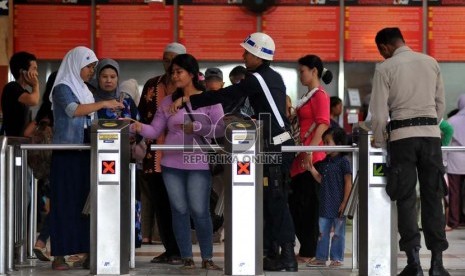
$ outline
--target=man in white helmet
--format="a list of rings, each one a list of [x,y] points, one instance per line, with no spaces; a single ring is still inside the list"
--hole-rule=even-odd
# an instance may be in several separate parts
[[[171,107],[171,112],[175,113],[178,109],[183,108],[183,104],[190,101],[193,109],[220,103],[224,105],[243,101],[247,96],[255,113],[254,116],[264,121],[264,149],[267,153],[280,154],[282,158],[282,164],[264,164],[263,172],[264,176],[263,202],[264,214],[264,246],[266,257],[264,261],[264,269],[271,271],[297,271],[298,268],[294,252],[295,240],[295,233],[293,223],[287,203],[287,188],[285,184],[285,180],[289,172],[290,165],[294,157],[294,153],[281,153],[280,145],[295,145],[288,133],[290,124],[286,116],[286,88],[280,74],[270,68],[270,63],[273,59],[275,51],[275,45],[273,39],[265,33],[256,32],[250,35],[240,45],[245,49],[243,57],[248,73],[241,82],[216,91],[209,91],[188,97],[184,96],[173,103]],[[264,81],[275,104],[269,102],[265,93],[257,77],[261,77]],[[257,72],[259,76],[252,74]]]

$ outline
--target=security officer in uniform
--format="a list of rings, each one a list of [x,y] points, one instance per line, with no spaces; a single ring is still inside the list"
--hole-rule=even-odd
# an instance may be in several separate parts
[[[432,253],[429,275],[440,276],[450,275],[443,266],[442,252],[449,248],[444,229],[445,223],[442,201],[445,192],[441,145],[441,137],[438,123],[443,118],[445,97],[443,83],[439,66],[436,60],[429,56],[415,52],[406,46],[401,31],[397,28],[385,28],[378,32],[375,39],[379,52],[386,60],[377,65],[374,76],[370,108],[375,147],[384,147],[388,135],[387,144],[389,164],[388,181],[386,191],[393,201],[397,201],[399,241],[400,250],[406,252],[408,264],[399,275],[404,276],[422,276],[423,272],[420,264],[419,253],[421,238],[417,222],[415,186],[418,174],[422,209],[421,216],[426,246]],[[387,124],[388,116],[392,120]]]
[[[294,145],[293,141],[288,134],[291,125],[286,117],[286,88],[280,74],[270,68],[270,61],[274,59],[275,45],[273,39],[265,33],[256,32],[250,35],[240,45],[245,49],[243,56],[246,67],[249,72],[241,82],[216,91],[210,91],[188,97],[183,97],[174,102],[171,108],[171,112],[176,112],[185,102],[190,101],[193,109],[220,103],[225,104],[235,103],[248,97],[257,117],[264,122],[264,143],[265,152],[273,152],[280,155],[280,145]],[[264,244],[266,257],[264,261],[264,269],[271,271],[297,271],[298,267],[294,252],[295,240],[295,233],[287,202],[287,189],[285,180],[289,171],[294,155],[293,153],[282,153],[282,164],[264,164]],[[279,120],[275,115],[257,78],[252,73],[260,74],[269,89],[278,111],[284,125],[280,124]],[[266,137],[267,133],[271,137]]]

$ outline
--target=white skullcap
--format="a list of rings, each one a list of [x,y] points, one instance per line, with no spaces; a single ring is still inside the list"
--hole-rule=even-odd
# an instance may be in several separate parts
[[[169,44],[165,47],[164,52],[170,52],[178,54],[185,54],[186,52],[186,47],[183,45],[179,43],[174,42]]]

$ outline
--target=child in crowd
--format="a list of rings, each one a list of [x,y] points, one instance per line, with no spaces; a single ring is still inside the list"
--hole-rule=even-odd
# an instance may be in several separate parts
[[[326,262],[328,258],[328,252],[331,262],[329,267],[338,267],[343,265],[345,242],[345,229],[346,219],[342,214],[347,202],[349,196],[352,183],[352,174],[349,162],[340,152],[328,152],[325,159],[310,166],[309,170],[320,185],[319,200],[320,200],[319,219],[319,236],[315,258],[311,259],[307,265],[311,267],[318,266],[326,266]],[[330,128],[323,133],[322,138],[326,146],[347,145],[347,137],[343,129],[339,128]],[[331,247],[329,247],[330,241],[330,233],[332,228],[334,228],[334,234],[331,240]]]

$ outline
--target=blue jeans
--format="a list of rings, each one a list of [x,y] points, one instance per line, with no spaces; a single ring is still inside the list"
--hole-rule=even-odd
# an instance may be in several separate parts
[[[328,252],[331,261],[344,261],[345,237],[345,229],[346,219],[345,217],[339,218],[329,218],[319,217],[319,228],[320,234],[317,246],[316,259],[324,261],[328,260]],[[331,240],[331,247],[329,251],[330,233],[331,229],[334,225],[334,234]]]
[[[210,211],[211,174],[209,170],[185,170],[166,167],[162,167],[162,175],[168,195],[171,207],[173,230],[180,252],[181,258],[193,258],[191,236],[190,217],[192,216],[201,253],[202,259],[212,259],[213,243],[212,238],[213,230]]]

